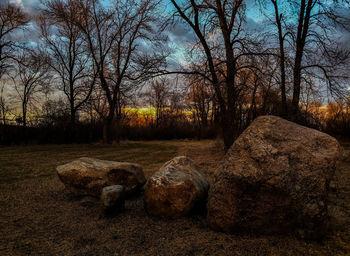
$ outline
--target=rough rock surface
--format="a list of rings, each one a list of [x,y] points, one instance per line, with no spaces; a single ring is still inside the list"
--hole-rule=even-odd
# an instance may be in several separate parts
[[[89,195],[97,197],[100,197],[101,192],[104,187],[112,185],[124,185],[126,194],[136,192],[146,181],[142,168],[137,164],[121,162],[109,161],[84,157],[74,161],[57,167],[57,173],[62,182],[65,184],[66,188],[76,195]]]
[[[227,232],[248,231],[258,233],[287,232],[297,228],[305,238],[316,239],[324,235],[327,225],[327,198],[330,180],[334,174],[336,162],[340,154],[340,146],[336,139],[319,131],[298,125],[275,116],[263,116],[256,119],[242,134],[234,143],[216,170],[216,177],[210,189],[207,207],[207,224],[214,229]]]
[[[118,213],[123,211],[125,207],[125,190],[124,186],[118,185],[111,185],[113,186],[108,186],[103,188],[101,194],[101,215],[104,216],[112,216],[117,214]]]
[[[184,216],[190,213],[195,207],[199,207],[201,203],[205,204],[209,187],[209,183],[200,169],[190,158],[183,156],[179,156],[169,161],[162,166],[159,171],[154,174],[147,182],[145,194],[145,205],[146,211],[150,214],[163,217],[177,217]]]

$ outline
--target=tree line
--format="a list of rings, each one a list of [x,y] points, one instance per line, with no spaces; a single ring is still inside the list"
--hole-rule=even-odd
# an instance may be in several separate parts
[[[35,15],[26,12],[22,7],[9,3],[0,3],[0,116],[2,121],[0,141],[7,141],[21,133],[24,139],[31,138],[33,127],[50,128],[51,137],[63,130],[66,142],[73,142],[83,134],[93,140],[101,139],[104,143],[118,142],[123,138],[153,138],[183,137],[213,137],[221,134],[226,150],[256,116],[266,114],[278,115],[293,121],[332,133],[346,135],[349,130],[349,78],[350,50],[343,36],[350,32],[349,1],[295,0],[291,1],[263,0],[250,1],[196,0],[177,1],[143,0],[122,0],[106,2],[97,0],[45,0]],[[187,40],[177,43],[184,61],[179,61],[179,50],[174,49],[169,41],[172,31],[180,28],[191,37]],[[34,38],[25,42],[17,39],[21,33],[32,33]],[[261,17],[261,22],[256,22],[247,13],[252,12]],[[15,98],[20,104],[21,114],[10,115],[20,109],[12,103]],[[8,119],[14,119],[22,128],[10,126]],[[148,111],[140,112],[143,106],[151,106]]]

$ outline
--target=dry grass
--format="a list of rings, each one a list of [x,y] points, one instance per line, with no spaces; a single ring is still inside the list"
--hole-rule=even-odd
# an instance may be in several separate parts
[[[350,157],[345,158],[340,162],[337,172],[338,180],[337,193],[332,194],[331,219],[332,230],[324,243],[308,242],[299,240],[290,235],[280,236],[229,235],[213,231],[207,228],[204,216],[194,216],[173,220],[161,219],[148,216],[143,209],[142,196],[127,201],[125,212],[114,218],[98,219],[98,202],[92,198],[75,198],[67,192],[56,176],[54,169],[56,165],[70,161],[78,157],[87,156],[110,160],[135,162],[143,165],[147,177],[154,172],[166,161],[176,155],[186,155],[191,157],[204,168],[209,180],[217,162],[223,154],[212,141],[169,141],[165,142],[125,142],[118,146],[90,145],[56,145],[21,147],[0,147],[0,255],[294,255],[350,255]],[[345,143],[346,155],[350,150],[350,143]]]

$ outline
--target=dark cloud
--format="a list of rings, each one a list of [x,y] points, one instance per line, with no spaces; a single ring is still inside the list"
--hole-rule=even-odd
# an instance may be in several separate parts
[[[35,15],[38,13],[40,6],[41,5],[40,0],[5,0],[6,1],[4,2],[16,4],[21,7],[28,13],[31,15]],[[1,0],[1,1],[5,1],[3,0]]]
[[[350,51],[350,43],[349,45],[350,39],[350,8],[339,8],[339,7],[334,10],[335,14],[339,16],[341,18],[337,21],[341,22],[335,26],[335,33],[334,37],[336,37],[338,46],[339,46],[346,50]]]
[[[246,19],[246,23],[244,24],[244,28],[250,31],[258,31],[260,32],[267,28],[269,26],[269,22],[266,20],[264,20],[258,21],[252,18],[248,17]]]
[[[26,11],[27,12],[32,15],[37,15],[41,6],[40,0],[22,0],[23,6]]]
[[[24,7],[29,9],[31,10],[39,8],[40,4],[40,1],[38,0],[22,0],[23,5]]]
[[[192,30],[191,30],[185,26],[187,25],[181,22],[178,22],[172,26],[168,28],[168,32],[167,33],[170,41],[175,44],[182,44],[188,42],[194,42],[196,39],[196,37]]]

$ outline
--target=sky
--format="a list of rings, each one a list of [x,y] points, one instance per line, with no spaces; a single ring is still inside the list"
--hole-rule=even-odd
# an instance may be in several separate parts
[[[168,30],[169,43],[174,49],[178,58],[180,63],[185,60],[181,53],[184,50],[185,44],[188,41],[193,42],[195,36],[193,32],[189,30],[184,28],[183,25],[178,25]],[[259,27],[259,23],[262,23],[264,18],[263,18],[258,9],[254,4],[255,1],[251,0],[246,1],[247,5],[248,27]],[[40,6],[40,0],[0,0],[1,1],[6,1],[17,4],[25,9],[28,13],[35,14]],[[171,10],[172,6],[169,0],[162,0],[164,4],[167,4],[167,10]],[[104,2],[108,4],[109,0],[102,0]],[[35,37],[35,34],[31,33],[30,37]],[[26,39],[28,40],[28,35],[26,35]],[[182,0],[178,0],[179,3]]]
[[[7,1],[13,3],[15,3],[23,7],[27,12],[31,13],[35,13],[38,9],[40,5],[40,0],[0,0],[1,1]],[[247,14],[249,18],[253,20],[258,23],[262,21],[262,19],[263,19],[258,10],[259,9],[254,6],[254,1],[250,0],[246,1],[247,5]],[[178,31],[174,31],[174,38],[187,34],[187,31],[183,30],[176,30]],[[164,3],[167,4],[168,8],[166,9],[168,9],[172,8],[170,2],[170,0],[163,0]],[[103,0],[103,2],[109,2],[109,0]]]
[[[180,53],[184,50],[185,42],[189,41],[189,42],[193,41],[195,36],[193,32],[185,28],[181,24],[172,28],[168,31],[169,43],[174,49],[179,60],[179,62],[184,61],[184,56]],[[261,14],[254,0],[246,0],[247,10],[247,27],[249,28],[258,29],[266,24],[266,18]],[[1,1],[6,1],[17,4],[23,7],[28,13],[35,14],[40,6],[40,0],[0,0]],[[346,47],[350,47],[349,40],[350,42],[350,33],[343,31],[339,31],[340,36],[339,43]],[[168,6],[167,8],[169,11],[171,7],[170,0],[161,0]],[[111,0],[102,0],[103,2],[107,3]],[[35,34],[31,33],[31,37],[35,37]],[[181,3],[181,0],[177,1]],[[350,11],[349,13],[349,19],[350,17]],[[26,36],[27,41],[28,37]]]
[[[6,0],[12,3],[16,3],[27,9],[31,11],[34,11],[40,4],[40,0]],[[259,13],[257,9],[258,8],[253,8],[254,3],[254,1],[249,0],[251,1],[247,1],[248,15],[252,17],[254,17],[255,16],[258,20],[259,16]],[[170,0],[162,0],[165,2],[170,3]],[[110,0],[103,0],[104,2],[108,2]],[[0,0],[3,1],[5,0]]]
[[[15,3],[21,6],[27,10],[29,12],[35,12],[35,9],[39,7],[40,3],[40,0],[9,0],[10,3]],[[0,0],[0,1],[4,1],[2,0]]]
[[[195,36],[193,32],[182,25],[178,24],[170,29],[169,28],[168,35],[169,45],[173,51],[172,57],[168,59],[168,69],[178,69],[178,65],[186,63],[186,55],[187,49],[186,44],[187,42],[191,43],[195,40]],[[259,9],[256,5],[254,0],[246,0],[247,8],[247,27],[253,29],[260,29],[264,30],[266,25],[266,18],[260,13]],[[0,0],[0,2],[6,1],[11,3],[15,3],[25,9],[28,13],[33,14],[37,13],[40,6],[40,0]],[[340,35],[340,40],[339,42],[350,49],[350,33],[342,31],[337,33],[341,34]],[[17,35],[20,40],[32,41],[37,40],[36,34],[31,31],[29,35]],[[168,4],[167,10],[171,10],[170,0],[162,0],[164,4]],[[101,0],[108,4],[109,1],[110,0]],[[183,0],[177,0],[180,2]],[[349,14],[348,14],[350,19],[350,12]]]
[[[173,59],[174,65],[185,62],[186,42],[192,42],[195,40],[195,36],[193,32],[187,28],[185,28],[183,24],[177,24],[177,25],[168,30],[168,44],[173,50]],[[260,30],[260,28],[264,30],[266,26],[267,21],[265,16],[260,13],[259,8],[254,0],[246,0],[247,10],[247,21],[246,28]],[[35,14],[38,10],[41,0],[0,0],[1,1],[6,1],[17,4],[25,9],[28,13]],[[339,39],[338,43],[342,46],[350,49],[350,33],[343,30],[335,32],[339,35]],[[32,31],[30,35],[26,35],[24,40],[34,40],[36,36]],[[164,4],[167,4],[167,10],[171,10],[172,6],[169,0],[162,0]],[[101,0],[106,3],[110,2],[110,0]],[[183,0],[178,0],[179,4]],[[282,3],[284,4],[288,2],[287,1]],[[349,19],[350,17],[350,11],[349,13]],[[271,11],[273,12],[273,8]]]

